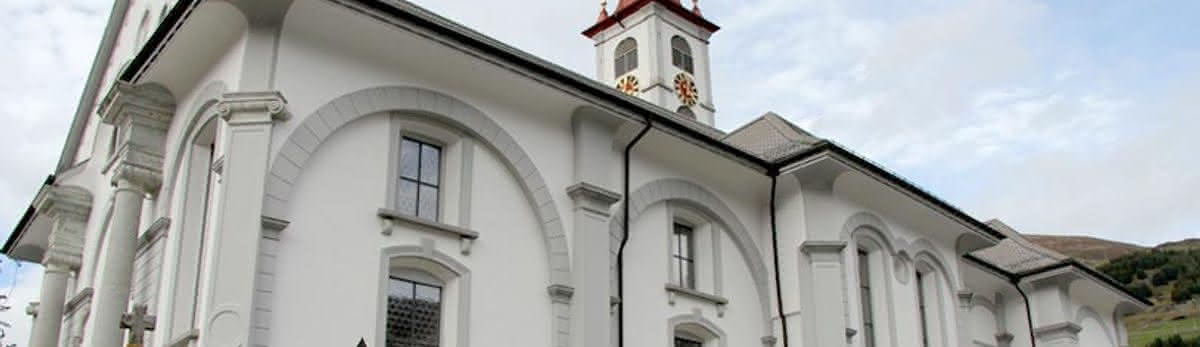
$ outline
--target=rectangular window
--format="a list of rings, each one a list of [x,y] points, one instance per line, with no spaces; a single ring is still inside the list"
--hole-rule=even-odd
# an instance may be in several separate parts
[[[858,253],[860,300],[862,311],[863,330],[862,334],[865,347],[875,347],[875,327],[873,317],[872,296],[870,284],[869,260],[868,253],[863,250],[859,250]]]
[[[674,340],[674,347],[701,347],[702,343],[695,341],[683,338],[676,337]]]
[[[440,315],[441,293],[442,288],[400,278],[393,277],[389,279],[386,336],[386,347],[435,347],[439,346],[440,330]]]
[[[438,220],[440,172],[441,168],[441,147],[413,139],[405,136],[402,140],[400,159],[399,191],[397,204],[397,208],[400,212],[426,219],[433,220]]]
[[[923,283],[924,276],[921,272],[917,272],[916,276],[917,294],[921,337],[922,341],[922,347],[929,347],[928,328],[925,291]]]
[[[693,229],[685,225],[675,223],[672,238],[672,259],[675,270],[672,275],[672,282],[681,287],[695,289],[694,269],[693,234]]]

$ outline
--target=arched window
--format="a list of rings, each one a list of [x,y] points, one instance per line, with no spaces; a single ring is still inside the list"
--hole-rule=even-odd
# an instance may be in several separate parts
[[[446,255],[435,250],[418,246],[401,246],[385,251],[386,276],[382,282],[378,322],[379,335],[378,346],[448,347],[465,346],[466,341],[461,339],[468,334],[467,318],[470,311],[467,295],[470,291],[470,272],[465,266]]]
[[[727,341],[724,341],[725,333],[712,322],[697,314],[678,316],[670,319],[668,323],[671,328],[671,346],[676,347],[723,347],[727,346]]]
[[[386,345],[391,346],[406,346],[435,347],[439,346],[441,331],[442,303],[442,291],[445,285],[440,279],[424,271],[411,268],[398,268],[393,270],[388,279],[387,302]]]
[[[696,119],[696,115],[695,114],[689,107],[685,106],[681,106],[677,109],[677,113],[678,113],[686,117],[694,120]]]
[[[633,38],[626,38],[617,45],[614,63],[615,73],[614,77],[619,77],[631,71],[635,70],[638,66],[637,43]]]
[[[859,296],[862,315],[862,338],[866,347],[874,347],[876,343],[875,315],[873,302],[872,283],[872,268],[868,251],[862,247],[857,250],[858,262]]]
[[[673,65],[689,73],[694,73],[694,68],[692,52],[686,40],[679,36],[675,36],[671,39],[672,59]]]
[[[944,330],[945,319],[943,309],[944,298],[946,297],[940,271],[926,258],[922,259],[917,258],[915,268],[916,276],[915,287],[918,312],[918,323],[921,347],[939,347],[948,346]]]

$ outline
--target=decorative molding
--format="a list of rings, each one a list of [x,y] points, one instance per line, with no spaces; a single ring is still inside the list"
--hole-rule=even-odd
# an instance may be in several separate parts
[[[159,239],[165,236],[171,223],[170,219],[166,217],[160,217],[153,222],[139,237],[137,249],[135,253],[136,255],[140,255],[147,250]]]
[[[1061,322],[1056,324],[1045,325],[1034,329],[1034,335],[1040,338],[1051,339],[1055,339],[1064,337],[1077,338],[1077,334],[1083,330],[1081,326],[1072,322]]]
[[[81,290],[70,299],[66,304],[64,311],[65,315],[71,315],[75,313],[75,311],[90,304],[94,290],[90,287],[86,287]]]
[[[728,299],[716,295],[705,293],[700,291],[667,283],[664,287],[668,293],[668,303],[675,306],[677,294],[691,297],[715,305],[718,312],[718,317],[724,317],[725,307],[728,303]]]
[[[262,216],[261,219],[262,227],[266,230],[274,231],[277,233],[285,229],[290,225],[290,221],[285,220],[267,216]],[[277,237],[274,239],[278,239]]]
[[[764,336],[760,338],[763,347],[770,347],[775,345],[777,343],[778,339],[774,336]]]
[[[821,253],[840,253],[847,245],[847,241],[804,241],[800,247],[803,252],[808,254]]]
[[[334,132],[357,119],[382,112],[419,112],[423,117],[455,127],[469,135],[479,144],[495,151],[518,181],[540,223],[539,232],[547,247],[545,254],[551,284],[571,284],[570,252],[561,216],[545,179],[520,143],[492,118],[473,106],[453,96],[438,91],[408,86],[383,86],[363,89],[340,96],[325,103],[299,120],[299,124],[288,134],[272,157],[268,180],[280,184],[268,184],[263,203],[265,215],[286,219],[296,179],[314,151]]]
[[[575,201],[576,207],[595,213],[602,215],[606,217],[610,215],[609,209],[615,203],[621,200],[621,195],[617,193],[587,182],[579,182],[567,188],[568,195]]]
[[[974,293],[968,290],[963,289],[958,291],[957,294],[959,308],[965,309],[969,309],[971,307],[973,298],[974,298]]]
[[[169,347],[186,347],[190,346],[192,341],[198,341],[199,333],[199,329],[193,329],[186,331],[180,336],[174,338],[166,345]]]
[[[377,214],[383,221],[383,225],[381,233],[386,236],[390,236],[397,227],[402,223],[417,226],[422,228],[451,234],[459,236],[460,240],[460,252],[464,255],[469,255],[472,247],[479,236],[479,232],[460,227],[412,216],[394,210],[383,208],[379,208]]]
[[[845,328],[845,335],[848,339],[854,337],[859,332],[855,329],[851,328]]]
[[[259,91],[257,92],[235,92],[223,94],[216,108],[217,115],[231,123],[267,123],[277,120],[286,120],[290,117],[285,111],[287,101],[279,91]],[[233,118],[233,114],[257,114],[266,117],[238,120]]]
[[[573,295],[574,291],[573,287],[568,286],[559,284],[555,284],[548,287],[548,292],[554,302],[559,303],[570,303]]]
[[[995,334],[995,338],[998,346],[1009,346],[1014,339],[1014,335],[1010,333],[1006,332],[1003,332]]]

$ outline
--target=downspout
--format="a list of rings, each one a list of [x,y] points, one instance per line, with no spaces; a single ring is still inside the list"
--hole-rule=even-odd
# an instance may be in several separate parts
[[[630,191],[630,155],[633,148],[651,128],[652,124],[649,117],[646,117],[646,123],[644,128],[628,143],[624,149],[623,158],[624,163],[623,172],[623,196],[624,201],[623,206],[622,235],[617,254],[617,297],[618,317],[617,321],[618,329],[618,347],[624,347],[624,328],[623,291],[624,287],[623,274],[623,252],[628,241],[629,237],[630,201],[629,197]]]
[[[1010,280],[1013,286],[1015,287],[1022,297],[1024,302],[1027,319],[1028,328],[1031,347],[1035,347],[1037,346],[1032,319],[1030,301],[1024,290],[1020,287],[1019,282],[1019,277],[1013,276]]]
[[[777,169],[773,169],[770,173],[771,178],[770,205],[769,211],[772,236],[772,241],[774,268],[774,279],[776,290],[776,294],[777,310],[780,318],[782,331],[783,347],[789,347],[787,318],[782,303],[782,291],[780,275],[779,246],[778,248],[778,232],[776,220],[776,202],[777,180],[779,173]]]
[[[961,256],[970,262],[983,267],[994,273],[1005,277],[1014,287],[1023,298],[1025,309],[1031,347],[1037,347],[1032,318],[1031,307],[1030,301],[1027,295],[1020,286],[1020,280],[1026,276],[1039,272],[1037,271],[1014,274],[1004,270],[996,266],[982,260],[967,252]]]

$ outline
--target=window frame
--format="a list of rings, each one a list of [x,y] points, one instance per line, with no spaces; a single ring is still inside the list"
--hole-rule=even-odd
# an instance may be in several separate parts
[[[417,292],[419,286],[436,289],[438,297],[436,303],[438,312],[436,325],[434,328],[437,332],[435,336],[434,346],[442,346],[442,338],[443,326],[442,321],[445,308],[445,286],[432,284],[426,281],[418,280],[399,275],[389,275],[387,280],[388,290],[385,294],[386,299],[390,299],[391,295],[391,285],[394,281],[405,282],[411,285],[412,291],[411,298],[419,300]],[[385,307],[385,320],[390,321],[385,323],[384,340],[385,346],[389,344],[387,339],[390,334],[387,330],[387,326],[392,318],[390,313]]]
[[[672,65],[690,74],[695,74],[694,70],[694,57],[689,43],[683,37],[676,35],[670,39]]]
[[[636,70],[639,66],[638,58],[638,44],[637,40],[631,37],[627,37],[619,42],[615,48],[613,60],[614,64],[614,78],[618,78]]]
[[[860,247],[856,249],[858,267],[859,297],[861,312],[862,334],[865,347],[872,347],[877,346],[875,316],[873,301],[874,294],[872,289],[870,280],[872,275],[870,263],[870,252]]]
[[[401,133],[400,144],[399,169],[395,178],[397,180],[396,205],[397,211],[419,218],[437,221],[441,219],[442,201],[442,188],[444,184],[445,156],[445,150],[443,146],[433,141],[429,141],[417,136]],[[409,178],[404,175],[405,160],[403,147],[408,143],[413,143],[417,144],[416,173],[416,178]],[[435,183],[427,183],[423,166],[426,148],[432,148],[437,151],[437,169]],[[401,199],[404,182],[409,182],[416,185],[415,196],[413,211],[407,211],[400,208],[399,199]],[[433,206],[434,210],[432,216],[426,216],[422,214],[422,204],[421,193],[425,187],[433,188],[436,196]]]
[[[918,311],[918,317],[920,328],[919,332],[921,335],[921,347],[930,347],[929,336],[928,312],[927,301],[928,301],[927,294],[924,287],[924,281],[927,275],[921,271],[915,271],[915,281]]]
[[[439,334],[439,347],[469,347],[471,307],[472,273],[468,267],[449,255],[438,250],[432,244],[400,245],[386,247],[381,250],[379,268],[375,281],[377,281],[376,302],[374,306],[376,321],[373,346],[387,346],[388,300],[392,278],[400,277],[411,282],[420,282],[427,285],[440,285],[441,291]]]
[[[399,204],[401,193],[402,147],[404,138],[410,138],[441,147],[440,174],[438,181],[438,198],[437,217],[432,222],[470,229],[475,140],[453,126],[444,124],[423,114],[398,111],[388,113],[389,131],[388,173],[385,178],[387,190],[383,207],[406,216],[414,216],[406,211],[401,211]],[[421,220],[430,220],[426,218],[417,218]]]
[[[673,244],[671,257],[674,268],[673,283],[683,288],[696,290],[696,250],[695,243],[696,231],[694,227],[686,224],[675,221],[673,225],[671,240]],[[686,234],[686,240],[680,236]]]

